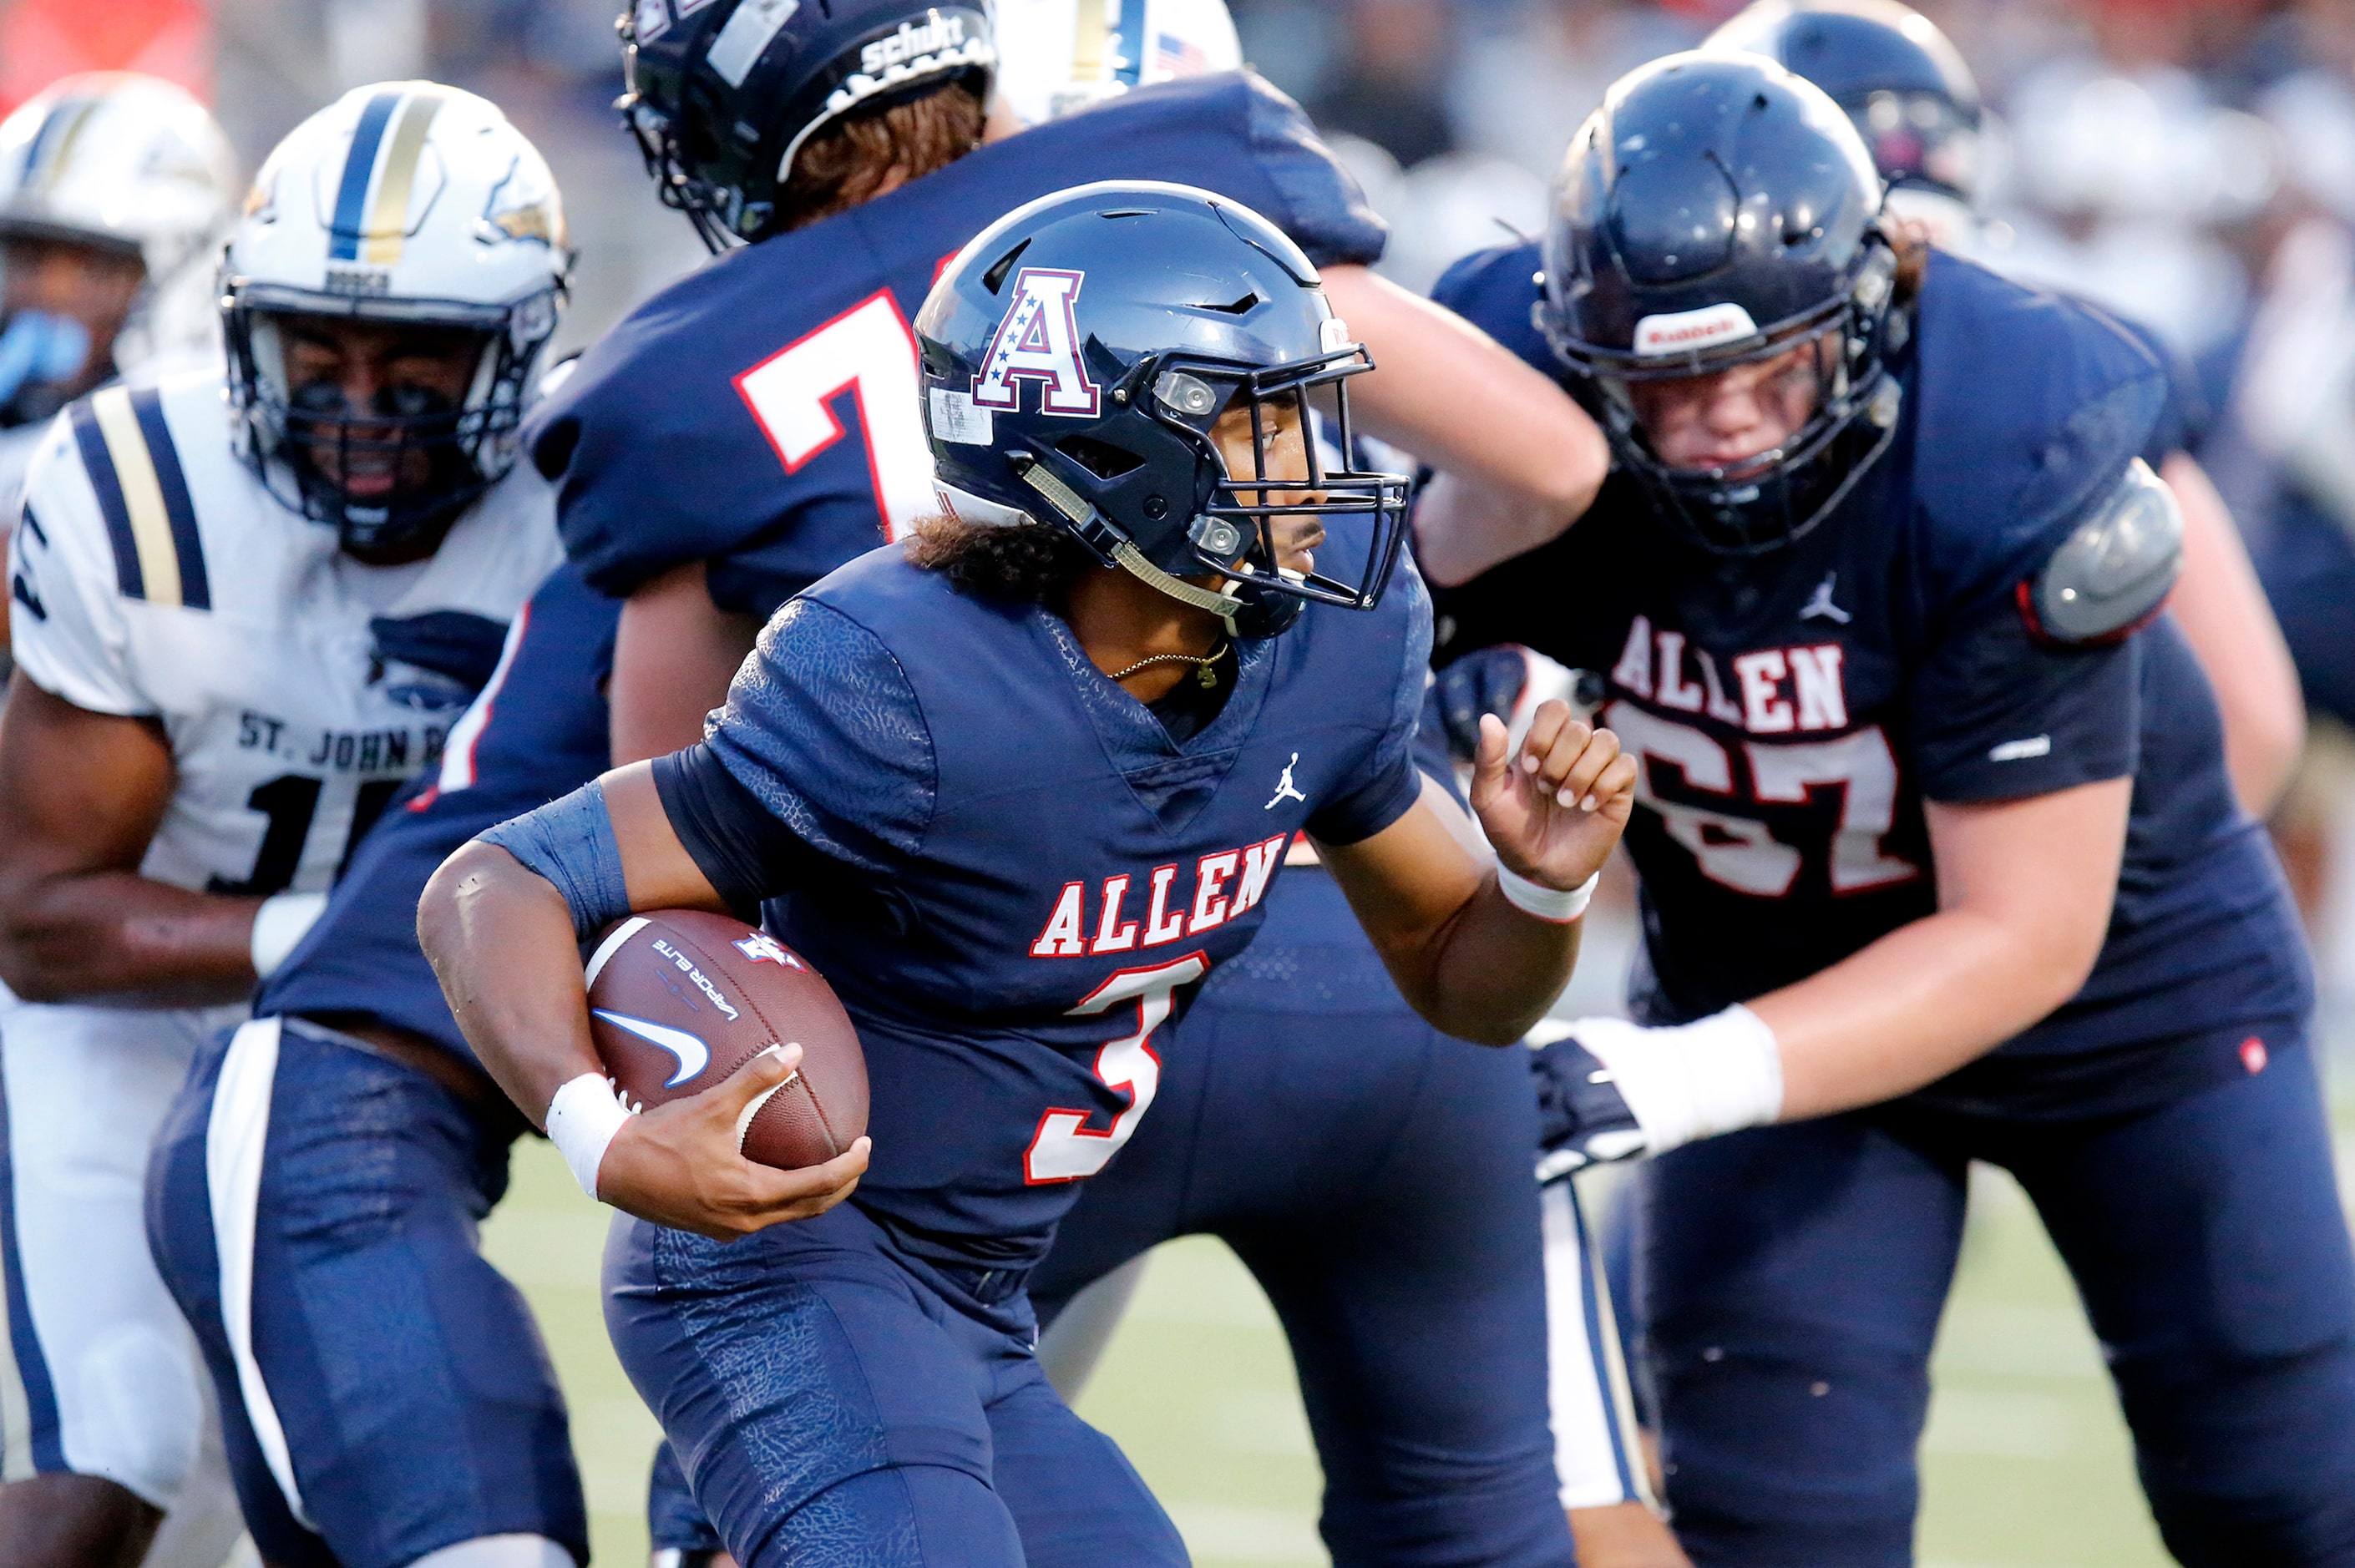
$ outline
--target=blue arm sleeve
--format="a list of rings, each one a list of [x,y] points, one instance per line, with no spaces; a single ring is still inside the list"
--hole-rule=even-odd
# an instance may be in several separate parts
[[[481,841],[497,845],[557,888],[570,910],[577,938],[583,942],[610,923],[631,913],[620,853],[600,781],[593,781],[543,807],[506,821],[480,835]]]

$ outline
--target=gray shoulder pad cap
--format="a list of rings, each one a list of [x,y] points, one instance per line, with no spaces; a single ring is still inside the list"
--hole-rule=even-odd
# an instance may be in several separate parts
[[[2075,645],[2110,641],[2131,632],[2161,608],[2181,568],[2184,524],[2174,493],[2141,459],[2131,460],[2124,475],[2053,554],[2034,578],[2025,600],[2035,631],[2053,642]]]

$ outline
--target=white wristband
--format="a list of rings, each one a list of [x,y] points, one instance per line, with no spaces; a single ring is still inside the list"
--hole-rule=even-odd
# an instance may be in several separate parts
[[[1602,1063],[1646,1135],[1648,1151],[1657,1154],[1692,1140],[1779,1120],[1783,1109],[1784,1087],[1778,1044],[1771,1029],[1752,1011],[1739,1004],[1683,1026],[1646,1028],[1617,1019],[1580,1020],[1573,1032],[1581,1044]]]
[[[324,911],[329,895],[323,892],[277,894],[265,899],[255,912],[250,937],[250,958],[257,977],[266,980],[286,960]]]
[[[623,1106],[609,1080],[600,1074],[585,1073],[563,1084],[552,1097],[546,1115],[546,1134],[562,1155],[583,1192],[597,1199],[597,1174],[606,1150],[630,1114]]]
[[[1500,892],[1508,902],[1528,914],[1552,923],[1567,924],[1582,916],[1600,881],[1599,871],[1576,888],[1565,891],[1546,886],[1515,874],[1499,862],[1497,868]]]

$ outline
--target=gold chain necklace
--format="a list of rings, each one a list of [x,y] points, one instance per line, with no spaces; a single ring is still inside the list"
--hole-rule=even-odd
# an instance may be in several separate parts
[[[1221,643],[1208,655],[1199,656],[1173,652],[1150,655],[1107,677],[1116,683],[1143,670],[1160,663],[1172,662],[1189,664],[1197,667],[1197,679],[1204,688],[1215,687],[1218,682],[1214,666],[1226,653],[1228,645]]]

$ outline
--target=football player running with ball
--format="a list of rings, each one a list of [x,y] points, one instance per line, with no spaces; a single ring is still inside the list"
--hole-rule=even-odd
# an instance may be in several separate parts
[[[2311,989],[2294,910],[2260,826],[2234,800],[2210,686],[2163,605],[2181,547],[2173,500],[2146,461],[2167,397],[2165,368],[2108,319],[1896,238],[1881,222],[1881,185],[1856,128],[1823,92],[1757,56],[1677,55],[1623,79],[1570,149],[1543,246],[1507,247],[1460,264],[1439,295],[1593,393],[1621,466],[1585,519],[1445,597],[1456,648],[1518,641],[1607,678],[1603,716],[1642,763],[1629,847],[1643,882],[1646,940],[1630,1022],[1584,1020],[1539,1055],[1550,1169],[1648,1151],[1641,1292],[1678,1533],[1697,1563],[1898,1565],[1910,1562],[1929,1353],[1957,1254],[1970,1160],[1999,1163],[2020,1179],[2077,1280],[2134,1432],[2143,1482],[2169,1550],[2190,1565],[2355,1561],[2355,1278],[2307,1031]],[[1429,563],[1448,581],[1529,546],[1511,512],[1450,481],[1422,520]]]
[[[957,55],[843,114],[794,85],[828,81],[926,14],[885,4],[754,13],[780,28],[739,85],[709,71],[677,101],[658,90],[681,79],[634,61],[645,115],[676,111],[680,147],[704,147],[704,127],[760,117],[774,154],[796,148],[791,177],[758,191],[794,215],[749,250],[656,297],[549,403],[541,446],[558,471],[578,453],[589,476],[567,498],[601,577],[620,588],[657,578],[630,603],[632,657],[615,673],[616,602],[563,567],[532,598],[491,683],[460,724],[431,786],[393,805],[354,855],[321,921],[257,996],[255,1018],[285,1022],[217,1043],[199,1057],[152,1172],[152,1215],[166,1281],[197,1326],[227,1404],[242,1401],[225,1330],[207,1170],[212,1140],[250,1136],[251,1118],[213,1121],[211,1108],[273,1038],[276,1075],[255,1206],[254,1298],[274,1324],[331,1310],[351,1262],[310,1224],[311,1191],[356,1159],[391,1172],[367,1269],[373,1291],[434,1300],[436,1316],[255,1342],[261,1374],[301,1359],[349,1371],[308,1380],[279,1373],[274,1399],[314,1539],[264,1476],[247,1505],[274,1558],[299,1556],[325,1540],[346,1565],[387,1563],[498,1527],[563,1540],[561,1499],[579,1511],[560,1404],[519,1301],[474,1251],[470,1224],[497,1199],[517,1118],[486,1085],[416,944],[413,909],[429,873],[474,834],[581,786],[609,765],[608,677],[622,688],[617,760],[648,755],[649,714],[694,738],[751,643],[751,618],[720,618],[715,598],[765,612],[879,539],[878,470],[863,448],[924,452],[919,398],[834,396],[846,437],[787,467],[733,377],[775,358],[771,374],[745,378],[770,411],[793,376],[840,376],[841,334],[904,326],[880,288],[913,311],[954,240],[1016,205],[1003,180],[1050,189],[1082,158],[1165,166],[1181,143],[1188,174],[1290,195],[1286,217],[1318,257],[1378,253],[1381,236],[1284,100],[1241,74],[1143,95],[1121,111],[970,164],[988,68]],[[1488,1247],[1480,1278],[1466,1283],[1412,1267],[1420,1330],[1480,1344],[1479,1376],[1389,1403],[1408,1422],[1434,1408],[1472,1426],[1418,1489],[1376,1482],[1360,1489],[1396,1513],[1437,1499],[1418,1520],[1471,1560],[1507,1560],[1489,1542],[1524,1542],[1530,1563],[1565,1562],[1571,1549],[1550,1499],[1537,1257],[1501,1259],[1493,1239],[1535,1230],[1526,1166],[1501,1150],[1430,1150],[1431,1161],[1478,1160],[1479,1181],[1455,1180],[1417,1223],[1436,1245]],[[1545,379],[1459,324],[1444,338],[1494,397],[1601,438]],[[653,1542],[659,1552],[709,1552],[714,1541],[672,1463],[653,1488]],[[1453,1115],[1533,1113],[1518,1064],[1454,1044],[1458,1076],[1489,1086],[1495,1106],[1447,1097]],[[605,438],[645,423],[645,376],[663,378],[671,441],[696,441],[702,483],[678,487],[670,443]],[[656,38],[662,58],[702,70],[734,12],[724,3]],[[305,1390],[368,1382],[374,1411],[398,1388],[404,1414],[379,1422],[336,1418],[334,1399],[314,1410]],[[1198,4],[1146,18],[1215,57],[1222,9]],[[1492,1317],[1460,1325],[1442,1309],[1455,1301],[1508,1304],[1518,1338]],[[1075,17],[1064,16],[1064,65],[1034,58],[1032,74],[1077,79]],[[1508,1483],[1462,1486],[1464,1449],[1510,1471]],[[1099,94],[1134,64],[1124,45],[1094,53]],[[1388,1060],[1363,1081],[1376,1094],[1415,1067]],[[1352,1533],[1386,1549],[1404,1536],[1373,1518]],[[913,175],[918,204],[871,205]],[[357,1125],[348,1102],[406,1107]],[[711,620],[742,640],[712,656]],[[707,183],[696,199],[732,211],[739,204]],[[1461,376],[1427,395],[1461,408]],[[478,1398],[478,1371],[487,1358],[504,1372]],[[1417,322],[1448,319],[1391,291]],[[888,355],[860,365],[869,382],[891,367]],[[682,648],[706,673],[677,679]],[[1351,926],[1361,974],[1376,961]],[[418,1436],[464,1429],[464,1445]]]
[[[1470,823],[1410,758],[1427,658],[1428,601],[1396,552],[1403,527],[1404,476],[1322,470],[1305,434],[1307,397],[1333,397],[1348,434],[1348,379],[1364,366],[1297,247],[1247,208],[1187,187],[1110,183],[1044,197],[1001,219],[951,262],[918,318],[928,428],[947,514],[802,593],[773,620],[702,743],[621,770],[463,849],[428,885],[419,931],[471,1044],[520,1107],[548,1124],[584,1185],[623,1211],[607,1252],[608,1328],[734,1557],[753,1568],[823,1552],[862,1563],[1183,1563],[1178,1535],[1116,1449],[1070,1413],[1039,1372],[1023,1280],[1107,1139],[1086,1124],[1135,1114],[1160,1031],[1212,967],[1247,946],[1291,833],[1312,833],[1408,997],[1451,1033],[1505,1044],[1543,1012],[1575,959],[1575,914],[1628,809],[1634,769],[1611,738],[1547,707],[1517,754],[1491,725],[1472,795],[1500,865],[1473,848]],[[624,1114],[591,1047],[577,941],[635,908],[749,909],[774,897],[778,933],[835,982],[873,1068],[872,1145],[805,1171],[751,1166],[735,1150],[735,1093]],[[748,1090],[784,1080],[791,1048],[744,1071]]]
[[[1606,462],[1601,433],[1557,387],[1482,335],[1369,274],[1385,235],[1291,101],[1241,69],[1152,84],[1175,55],[1232,58],[1231,31],[1216,5],[1102,5],[910,8],[905,0],[738,11],[723,0],[689,16],[642,6],[629,31],[630,113],[665,190],[717,243],[751,242],[654,298],[591,350],[535,427],[534,455],[561,483],[560,520],[576,563],[594,587],[625,596],[611,685],[615,761],[645,759],[694,743],[768,615],[799,589],[933,509],[914,342],[906,325],[948,253],[1010,208],[1044,193],[1103,177],[1174,178],[1243,200],[1278,225],[1319,268],[1328,294],[1380,367],[1351,384],[1360,422],[1442,463],[1464,463],[1565,524],[1590,500]],[[1351,1031],[1242,1124],[1227,1097],[1208,1107],[1199,1094],[1215,1071],[1180,1040],[1156,1050],[1168,1075],[1137,1087],[1091,1149],[1107,1162],[1167,1107],[1178,1123],[1150,1173],[1151,1196],[1092,1204],[1068,1266],[1052,1266],[1058,1298],[1179,1227],[1242,1228],[1253,1203],[1280,1203],[1288,1231],[1257,1254],[1298,1340],[1328,1483],[1323,1529],[1340,1563],[1482,1562],[1552,1568],[1572,1556],[1550,1467],[1537,1198],[1506,1137],[1462,1152],[1508,1121],[1530,1126],[1528,1086],[1505,1061],[1437,1036],[1396,995],[1329,876],[1311,872],[1276,893],[1276,940],[1338,949]],[[1006,95],[1042,119],[1055,101],[1114,100],[1012,136],[1002,100],[984,137],[987,27],[1018,63]],[[659,1551],[710,1550],[673,1464],[654,1487],[653,1537]],[[1237,1172],[1217,1206],[1177,1213],[1175,1169],[1196,1147]],[[1314,1117],[1315,1178],[1293,1181],[1259,1152]],[[853,97],[870,49],[900,52],[891,90]],[[1423,1375],[1435,1338],[1465,1347],[1446,1377]],[[1355,1201],[1348,1224],[1309,1212],[1339,1192]],[[1219,1058],[1259,1062],[1257,1041],[1236,1035]],[[1216,1116],[1216,1151],[1191,1136],[1202,1116]],[[512,693],[506,705],[557,701],[545,687]],[[759,151],[734,152],[737,125],[759,129]],[[1390,1185],[1369,1192],[1363,1173],[1379,1162]],[[920,35],[937,47],[911,57],[900,42]],[[1382,1309],[1355,1316],[1338,1302],[1378,1300]],[[1369,1102],[1393,1118],[1369,1131]]]
[[[1448,1563],[1520,1568],[1565,1560],[1555,1502],[1565,1511],[1582,1568],[1671,1568],[1683,1561],[1654,1505],[1609,1310],[1588,1311],[1582,1289],[1593,1272],[1584,1223],[1568,1183],[1537,1193],[1509,1129],[1536,1123],[1525,1062],[1447,1038],[1408,1006],[1310,845],[1295,842],[1252,951],[1209,979],[1162,1059],[1152,1112],[1065,1216],[1028,1288],[1042,1326],[1039,1357],[1058,1391],[1075,1404],[1156,1245],[1179,1234],[1213,1234],[1229,1244],[1268,1295],[1285,1330],[1324,1481],[1319,1531],[1339,1568]],[[1162,58],[1173,34],[1199,36],[1194,55],[1237,58],[1233,28],[1220,0],[1163,0],[1116,8],[1121,28],[1107,35],[1105,8],[1068,0],[997,0],[1001,101],[1035,124],[1110,97],[1149,38]],[[1423,765],[1453,788],[1455,772],[1427,707]],[[1553,1343],[1532,1330],[1550,1303]]]
[[[18,680],[0,737],[0,974],[26,1001],[1,1023],[6,1111],[5,1263],[10,1346],[29,1418],[32,1478],[0,1489],[0,1537],[13,1563],[134,1563],[164,1516],[208,1503],[198,1460],[214,1401],[197,1343],[150,1257],[142,1202],[150,1146],[194,1055],[303,934],[348,850],[406,779],[438,760],[452,724],[490,672],[508,620],[559,556],[547,487],[514,466],[517,422],[563,297],[570,263],[558,194],[538,154],[487,101],[428,82],[360,89],[296,129],[265,164],[228,250],[221,284],[230,365],[95,392],[59,418],[32,463],[14,551]],[[251,1189],[220,1166],[213,1188],[231,1340],[251,1372]],[[226,1429],[236,1466],[282,1461],[284,1446],[258,1374]],[[228,1545],[188,1542],[186,1561],[212,1568]],[[268,1075],[236,1116],[267,1115]]]

